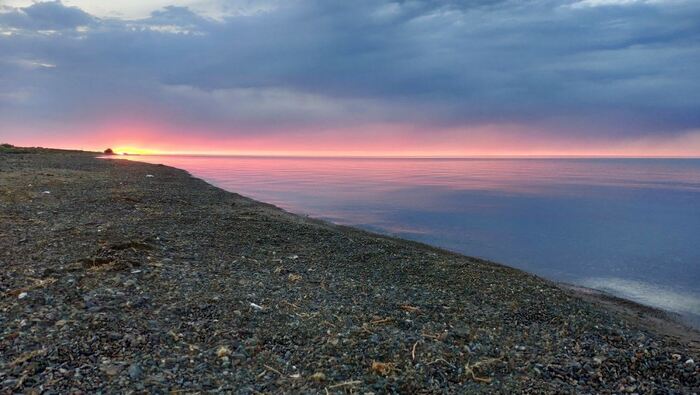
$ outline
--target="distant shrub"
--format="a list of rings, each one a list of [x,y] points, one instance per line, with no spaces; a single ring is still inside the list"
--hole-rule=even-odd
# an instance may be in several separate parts
[[[104,154],[111,155],[115,154],[114,153],[112,149],[110,148],[106,148],[108,149],[104,150]]]
[[[1,144],[0,143],[0,147],[5,148],[13,148],[15,147],[11,144],[5,143]]]

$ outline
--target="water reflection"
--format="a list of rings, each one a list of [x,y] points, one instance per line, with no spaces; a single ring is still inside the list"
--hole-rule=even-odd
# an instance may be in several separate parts
[[[623,279],[656,287],[672,288],[683,297],[674,300],[700,301],[700,184],[700,160],[590,159],[376,159],[141,156],[128,158],[180,167],[220,187],[277,205],[290,211],[425,242],[468,254],[506,263],[553,279],[582,284],[587,282],[623,295],[624,290],[600,279]],[[641,297],[646,291],[626,292],[625,296],[654,305],[653,299]]]

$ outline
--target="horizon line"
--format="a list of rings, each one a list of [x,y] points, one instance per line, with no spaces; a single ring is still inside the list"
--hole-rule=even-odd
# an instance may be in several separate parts
[[[142,156],[179,156],[202,157],[231,157],[264,158],[296,158],[341,159],[700,159],[700,156],[646,155],[609,155],[603,154],[597,155],[593,154],[589,155],[568,155],[564,154],[560,155],[522,154],[489,154],[457,156],[453,155],[446,156],[434,155],[337,155],[322,154],[320,155],[298,154],[251,154],[229,153],[185,153],[169,152],[167,153],[117,153],[110,156],[117,157]]]
[[[335,154],[321,153],[317,154],[309,153],[275,153],[271,152],[265,153],[219,152],[186,152],[150,150],[146,148],[126,147],[116,147],[113,154],[104,154],[104,150],[92,148],[69,148],[65,147],[57,148],[37,146],[31,147],[14,146],[17,148],[39,148],[65,150],[73,150],[89,152],[117,157],[142,156],[175,156],[208,157],[279,158],[358,159],[439,159],[448,160],[471,159],[700,159],[700,154],[696,155],[635,155],[613,154],[503,154],[442,155],[436,154],[409,154],[403,155],[381,154]],[[132,152],[127,151],[128,148],[134,149]]]

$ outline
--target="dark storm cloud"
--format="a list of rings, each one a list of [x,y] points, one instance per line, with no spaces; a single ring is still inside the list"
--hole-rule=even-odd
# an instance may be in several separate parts
[[[27,117],[57,120],[96,117],[116,112],[167,117],[182,123],[220,128],[257,125],[260,129],[407,122],[428,126],[460,127],[488,123],[506,123],[558,129],[562,133],[622,136],[680,132],[700,127],[700,2],[692,0],[618,2],[532,0],[528,1],[301,1],[277,2],[259,12],[208,19],[182,7],[166,7],[141,20],[99,19],[57,2],[39,3],[27,8],[6,10],[0,14],[0,107],[0,121]]]

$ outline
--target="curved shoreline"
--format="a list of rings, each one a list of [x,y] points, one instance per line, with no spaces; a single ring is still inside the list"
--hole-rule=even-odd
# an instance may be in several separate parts
[[[523,270],[527,274],[538,276],[561,285],[565,289],[581,293],[581,297],[599,303],[621,305],[615,310],[624,310],[635,309],[640,316],[645,314],[655,317],[663,316],[665,322],[671,321],[667,324],[673,326],[669,329],[675,332],[682,328],[692,340],[700,341],[700,321],[693,321],[684,314],[640,301],[617,293],[613,291],[572,283],[565,283]],[[427,248],[434,248],[438,250],[485,261],[490,259],[466,255],[465,253],[426,243],[419,240],[408,239],[393,233],[356,225],[343,225],[327,219],[316,218],[307,214],[296,213],[275,205],[257,199],[248,195],[240,194],[245,197],[261,204],[265,204],[298,216],[327,223],[336,226],[365,231],[379,237],[386,237],[401,240],[405,242],[414,242]],[[188,169],[170,165],[151,160],[143,160],[132,156],[106,155],[99,158],[104,159],[127,160],[168,166],[188,172],[192,177],[199,178],[213,186],[232,193],[238,192],[206,178],[192,174]],[[520,270],[510,265],[490,260],[500,265]],[[658,325],[654,323],[653,327],[658,329]]]
[[[97,161],[92,153],[34,151],[0,156],[0,243],[2,264],[0,310],[0,388],[18,390],[34,388],[128,391],[202,391],[342,393],[346,390],[390,392],[605,392],[674,390],[689,393],[699,388],[696,345],[668,329],[645,325],[652,313],[628,302],[611,302],[614,306],[627,305],[629,311],[616,311],[578,290],[571,290],[520,270],[413,242],[303,217],[217,188],[178,169],[139,162]]]
[[[349,225],[337,224],[329,221],[291,212],[273,204],[257,200],[245,195],[239,195],[259,204],[268,206],[305,220],[342,229],[353,231],[365,232],[375,237],[385,238],[409,244],[414,244],[420,248],[478,260],[520,271],[528,275],[538,277],[578,297],[619,314],[647,330],[677,339],[688,347],[692,352],[700,354],[700,329],[685,321],[682,315],[656,307],[637,302],[602,290],[564,282],[554,281],[500,262],[496,262],[470,256],[426,243],[377,232]],[[186,172],[190,176],[201,180],[209,185],[227,192],[236,194],[236,192],[227,190],[204,179],[193,175],[188,170],[161,164],[156,165],[169,167]],[[115,156],[99,156],[100,159],[131,160],[130,158]],[[141,163],[151,163],[135,160]]]

